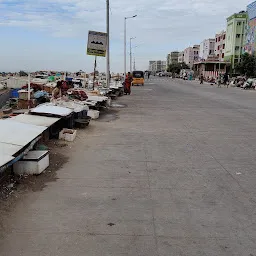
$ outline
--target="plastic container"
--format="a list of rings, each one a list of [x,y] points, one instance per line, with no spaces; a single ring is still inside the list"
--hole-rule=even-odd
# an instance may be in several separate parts
[[[73,142],[75,139],[77,132],[77,131],[72,129],[68,129],[64,128],[59,134],[59,139],[61,139],[69,142]]]
[[[89,110],[87,114],[87,115],[93,119],[98,119],[99,118],[99,114],[100,112],[96,110]]]
[[[19,98],[19,93],[17,92],[21,89],[12,89],[11,92],[11,98]]]
[[[28,95],[29,91],[27,90],[22,90],[24,89],[18,91],[19,97],[19,99],[24,100],[28,100]],[[33,89],[30,89],[30,99],[34,98],[33,97]]]
[[[45,150],[44,151],[36,150],[34,151],[29,151],[27,155],[26,155],[19,161],[15,163],[14,162],[13,169],[14,173],[18,175],[28,174],[31,175],[38,175],[42,173],[49,165],[49,151]]]

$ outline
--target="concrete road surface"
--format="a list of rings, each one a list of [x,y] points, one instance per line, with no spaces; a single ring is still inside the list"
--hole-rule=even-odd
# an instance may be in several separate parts
[[[222,88],[179,80],[153,78],[143,87],[132,88],[132,95],[123,97],[117,102],[127,105],[93,123],[88,130],[80,131],[75,143],[68,147],[62,149],[69,160],[57,173],[57,180],[46,184],[42,190],[24,193],[1,226],[4,233],[0,242],[0,256],[160,256],[256,256],[256,250],[256,121],[256,91],[244,91],[234,88]]]

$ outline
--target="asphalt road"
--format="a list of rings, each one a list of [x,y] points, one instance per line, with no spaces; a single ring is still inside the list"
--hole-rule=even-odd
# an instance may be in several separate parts
[[[88,130],[80,131],[75,143],[61,151],[70,159],[57,173],[57,179],[53,182],[48,182],[42,190],[26,193],[12,210],[2,227],[6,233],[0,241],[0,254],[4,256],[58,256],[192,256],[256,256],[256,175],[255,169],[256,135],[256,91],[244,91],[234,88],[218,88],[208,85],[200,85],[196,82],[152,78],[144,87],[132,88],[132,95],[123,97],[117,101],[127,106],[94,122]]]

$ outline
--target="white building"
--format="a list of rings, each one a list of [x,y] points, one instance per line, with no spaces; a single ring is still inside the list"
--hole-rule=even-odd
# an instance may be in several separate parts
[[[194,45],[193,47],[189,47],[184,50],[184,62],[189,66],[191,67],[189,68],[192,68],[194,63],[198,61],[199,57],[199,53],[200,45]]]
[[[225,53],[225,45],[226,37],[226,33],[227,32],[224,31],[220,32],[221,33],[215,35],[215,54],[218,58],[219,61],[224,61]]]
[[[202,43],[201,41],[199,55],[199,60],[203,61],[208,59],[210,55],[211,58],[214,54],[215,46],[215,39],[205,39]]]
[[[166,63],[168,62],[164,61],[158,60],[156,61],[149,61],[149,71],[154,72],[159,72],[166,71]]]
[[[184,51],[180,52],[179,51],[178,59],[178,63],[183,63],[184,61]]]

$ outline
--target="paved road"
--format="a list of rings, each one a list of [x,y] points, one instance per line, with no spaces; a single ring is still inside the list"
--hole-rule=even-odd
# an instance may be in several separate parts
[[[119,109],[116,121],[114,116],[107,116],[100,121],[96,122],[85,132],[80,132],[79,137],[71,149],[64,148],[70,160],[57,173],[58,180],[47,183],[42,191],[32,192],[25,194],[10,214],[3,228],[10,231],[0,242],[1,255],[6,256],[47,256],[82,256],[202,256],[256,256],[256,190],[255,159],[256,139],[255,133],[256,121],[256,92],[247,92],[232,88],[227,89],[178,80],[153,79],[143,87],[133,88],[133,94],[120,99],[121,103],[127,104],[127,108]]]

